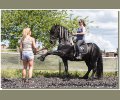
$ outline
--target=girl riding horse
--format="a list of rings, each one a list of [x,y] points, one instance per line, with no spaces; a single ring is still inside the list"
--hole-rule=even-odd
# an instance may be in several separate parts
[[[77,59],[74,55],[75,52],[74,47],[75,46],[71,45],[72,44],[67,42],[69,42],[70,32],[65,30],[68,30],[64,27],[59,25],[56,25],[52,26],[52,27],[50,31],[50,43],[54,45],[55,45],[57,39],[59,42],[58,49],[55,51],[49,51],[45,54],[42,55],[38,58],[42,61],[44,61],[45,57],[49,55],[56,55],[60,57],[61,57],[62,60],[64,64],[66,75],[68,75],[68,60],[73,61],[85,61],[86,64],[88,68],[88,70],[84,76],[83,77],[84,79],[88,79],[89,74],[91,71],[91,70],[93,71],[91,76],[92,80],[95,76],[95,72],[98,79],[102,78],[103,74],[103,65],[102,54],[100,49],[96,44],[92,43],[87,43],[88,51],[82,58],[83,59]]]

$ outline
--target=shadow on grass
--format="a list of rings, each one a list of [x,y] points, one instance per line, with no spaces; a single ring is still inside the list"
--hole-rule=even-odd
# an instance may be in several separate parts
[[[53,77],[64,79],[79,79],[77,78],[82,79],[84,79],[82,77],[84,76],[86,72],[76,72],[78,71],[69,72],[69,73],[67,76],[65,72],[61,72],[61,73],[54,71],[47,71],[43,70],[45,71],[39,70],[34,70],[33,73],[33,78],[37,78],[36,77],[38,78],[42,76],[48,78],[55,78]],[[1,70],[1,78],[22,78],[22,69],[4,69],[6,70]],[[107,77],[106,76],[108,77],[115,76],[117,77],[118,75],[118,72],[117,74],[113,72],[107,72],[106,74],[105,72],[103,76]]]
[[[38,77],[43,76],[47,78],[54,78],[55,76],[55,78],[68,79],[77,79],[75,78],[84,79],[80,76],[84,76],[77,72],[71,72],[70,74],[70,71],[67,75],[65,72],[58,73],[60,72],[44,72],[40,71],[38,72],[34,72],[33,78],[34,77]]]

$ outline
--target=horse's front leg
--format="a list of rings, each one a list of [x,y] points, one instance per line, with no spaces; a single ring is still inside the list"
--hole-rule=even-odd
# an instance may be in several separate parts
[[[60,53],[60,52],[56,50],[57,51],[49,51],[45,54],[44,54],[37,58],[40,59],[42,61],[44,61],[46,57],[46,56],[51,55],[58,55],[59,57]]]

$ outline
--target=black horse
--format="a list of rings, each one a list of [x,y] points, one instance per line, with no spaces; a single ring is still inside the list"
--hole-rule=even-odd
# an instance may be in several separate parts
[[[55,25],[51,28],[50,33],[50,43],[54,45],[56,42],[56,40],[59,40],[58,49],[55,51],[49,51],[45,54],[44,54],[38,58],[40,58],[40,60],[44,61],[45,57],[49,55],[56,55],[62,58],[62,60],[64,64],[66,74],[68,74],[68,60],[73,61],[85,61],[86,65],[87,65],[88,69],[87,73],[83,76],[84,79],[88,79],[89,74],[91,70],[93,71],[91,76],[90,78],[94,79],[96,74],[96,78],[100,79],[101,77],[102,79],[103,73],[103,61],[101,51],[100,49],[96,44],[92,43],[87,43],[87,47],[88,51],[86,54],[82,54],[82,60],[80,60],[76,59],[75,54],[74,56],[75,52],[74,45],[71,44],[70,41],[71,34],[70,33],[67,29],[67,28],[64,27],[59,25]]]

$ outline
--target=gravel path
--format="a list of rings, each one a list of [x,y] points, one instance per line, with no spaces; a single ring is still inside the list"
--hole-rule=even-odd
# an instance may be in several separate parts
[[[32,78],[30,83],[27,82],[23,83],[22,84],[22,79],[18,78],[20,79],[16,79],[2,78],[1,81],[1,87],[4,89],[85,89],[83,88],[89,89],[87,88],[92,89],[117,89],[118,87],[118,77],[105,77],[101,80],[93,79],[95,80],[88,80],[77,78],[69,78],[53,77],[49,77],[39,76],[41,77],[33,78]]]

